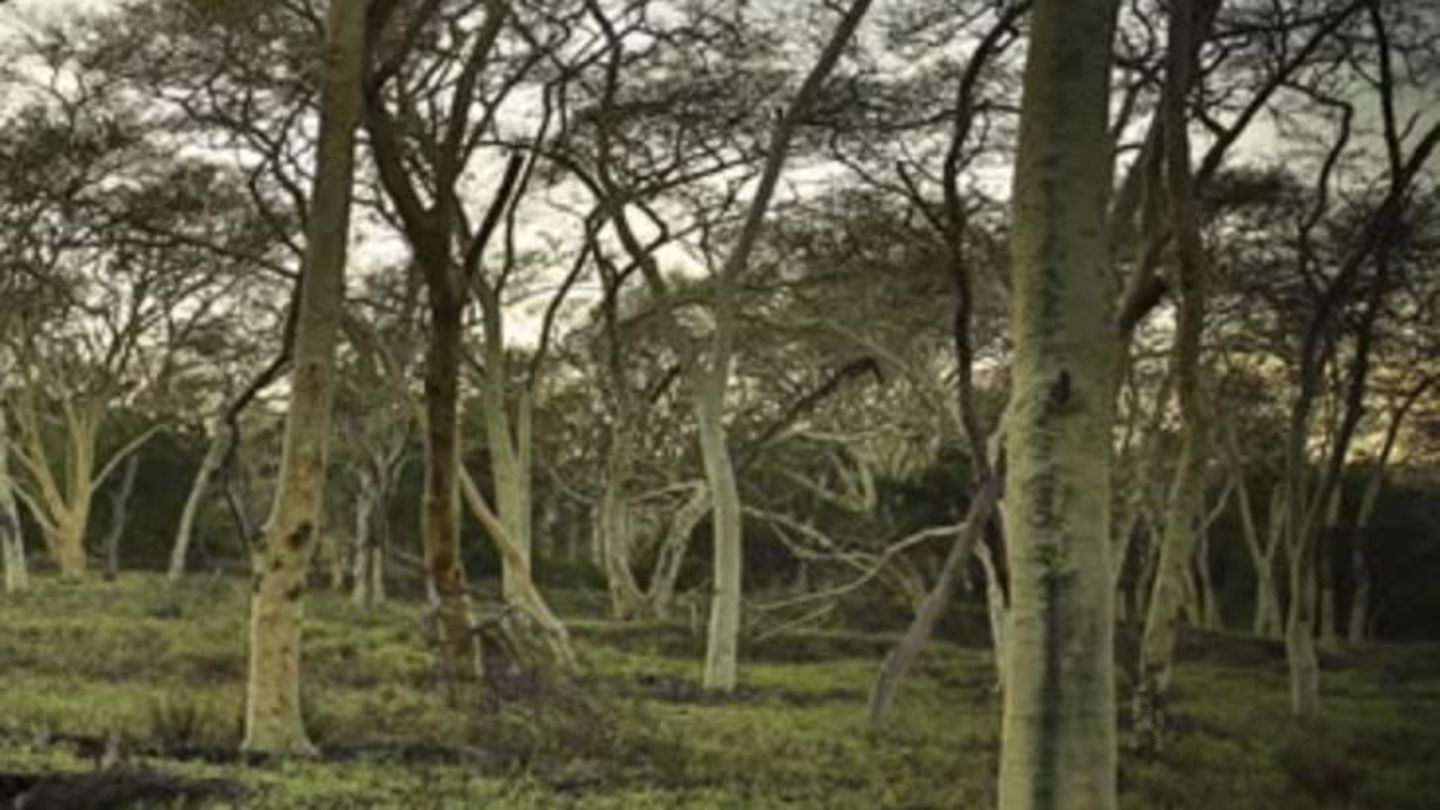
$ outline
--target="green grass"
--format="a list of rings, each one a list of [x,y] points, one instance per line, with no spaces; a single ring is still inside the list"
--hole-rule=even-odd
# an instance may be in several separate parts
[[[329,593],[309,598],[305,660],[310,731],[331,757],[317,761],[247,764],[154,757],[139,763],[175,775],[237,779],[249,792],[240,806],[260,808],[800,808],[982,808],[992,806],[999,712],[988,653],[936,643],[903,689],[893,722],[874,730],[864,720],[865,695],[889,638],[836,632],[791,635],[749,648],[738,694],[719,700],[698,690],[700,642],[681,626],[618,626],[591,618],[573,624],[587,672],[578,684],[544,687],[493,715],[476,717],[453,711],[440,699],[415,605],[396,604],[368,613]],[[1323,682],[1324,720],[1303,728],[1287,717],[1285,664],[1272,644],[1215,636],[1189,640],[1175,680],[1173,738],[1161,756],[1146,761],[1122,752],[1122,807],[1129,809],[1433,808],[1440,796],[1440,645],[1367,648],[1329,657]],[[0,598],[0,771],[89,770],[95,766],[54,735],[111,735],[132,749],[234,749],[239,739],[246,631],[243,583],[200,579],[174,589],[155,576],[129,575],[113,583],[67,583],[41,578],[30,593]]]

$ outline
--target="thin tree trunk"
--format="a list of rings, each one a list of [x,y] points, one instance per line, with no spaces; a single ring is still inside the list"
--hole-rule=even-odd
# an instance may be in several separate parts
[[[125,461],[124,468],[119,485],[111,495],[111,519],[104,545],[106,556],[105,579],[114,580],[119,574],[119,554],[120,544],[128,518],[128,506],[134,487],[139,458],[137,454],[131,454]]]
[[[707,483],[713,502],[713,588],[703,683],[706,689],[729,692],[736,687],[742,592],[743,548],[741,505],[723,421],[724,397],[730,365],[727,337],[718,340],[711,366],[697,375],[693,398]]]
[[[921,602],[907,631],[883,662],[868,701],[868,715],[871,723],[880,723],[890,715],[899,682],[913,665],[932,636],[950,596],[962,565],[967,561],[976,545],[977,534],[990,519],[999,495],[1000,478],[991,478],[973,497],[964,522],[945,558],[935,584]],[[997,666],[1003,673],[1004,661],[997,661]]]
[[[981,562],[984,578],[987,608],[998,687],[1004,688],[1004,664],[1005,656],[1004,631],[1007,609],[1004,589],[998,567],[988,546],[983,543],[975,544],[975,553]]]
[[[14,492],[14,482],[10,474],[9,461],[10,452],[5,401],[0,397],[0,559],[3,559],[5,593],[18,593],[29,588],[28,564],[25,551],[23,533]]]
[[[268,524],[252,547],[253,572],[244,750],[286,755],[315,753],[302,722],[300,662],[305,571],[321,516],[334,386],[334,353],[343,307],[344,275],[353,181],[355,129],[361,112],[360,86],[365,42],[366,1],[332,2],[327,15],[327,39],[324,55],[319,143],[291,380],[291,396],[275,498]]]
[[[1364,537],[1368,529],[1385,482],[1386,471],[1400,432],[1400,428],[1409,410],[1429,389],[1440,381],[1440,375],[1433,375],[1423,379],[1402,396],[1392,412],[1382,445],[1361,498],[1351,534],[1351,561],[1353,589],[1347,626],[1347,640],[1354,645],[1365,641],[1368,621],[1371,581],[1369,567],[1366,561]]]
[[[215,432],[188,494],[175,535],[166,576],[170,582],[178,582],[184,575],[190,547],[194,534],[194,527],[209,489],[212,478],[232,451],[237,437],[223,414],[216,422]]]
[[[713,506],[708,487],[700,483],[691,497],[672,518],[666,534],[660,544],[646,596],[647,608],[651,616],[661,619],[668,618],[673,604],[676,587],[693,532]]]
[[[484,384],[484,420],[498,516],[522,557],[527,571],[531,568],[531,547],[529,527],[531,505],[528,496],[528,470],[523,468],[522,457],[529,453],[519,446],[521,440],[528,440],[528,431],[513,431],[505,397],[505,363],[503,347],[487,350],[486,377]],[[516,580],[520,573],[507,564],[502,567],[502,591],[508,599],[524,587]],[[522,415],[515,427],[528,423],[528,416]],[[487,339],[487,349],[490,341],[501,339],[497,336]]]
[[[371,589],[372,579],[370,567],[376,558],[374,545],[376,540],[373,530],[373,514],[376,510],[373,484],[368,472],[361,472],[355,507],[355,523],[351,572],[351,599],[355,604],[367,607],[374,605],[374,595]]]
[[[1107,131],[1111,47],[1117,10],[1115,0],[1040,0],[1032,13],[1012,201],[1012,392],[1006,425],[1007,457],[1004,508],[1011,593],[1007,627],[999,791],[1001,810],[1112,810],[1116,805],[1116,742],[1113,655],[1113,595],[1110,572],[1111,441],[1118,346],[1110,296],[1110,262],[1105,215],[1112,178],[1112,154]]]

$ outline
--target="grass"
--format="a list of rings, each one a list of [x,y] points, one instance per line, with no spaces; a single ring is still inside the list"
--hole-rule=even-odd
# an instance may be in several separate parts
[[[441,702],[415,605],[393,604],[369,613],[323,592],[309,599],[305,656],[309,728],[328,756],[318,761],[251,763],[157,756],[137,757],[144,766],[183,777],[235,779],[246,787],[246,799],[208,799],[201,808],[625,808],[826,808],[982,808],[992,806],[999,714],[988,652],[936,643],[903,689],[893,722],[874,730],[864,722],[864,699],[888,638],[835,632],[791,635],[749,649],[737,695],[716,699],[698,690],[698,642],[679,626],[619,626],[591,618],[573,625],[587,673],[577,684],[549,686],[493,715],[471,718]],[[1148,760],[1121,754],[1121,806],[1127,809],[1434,808],[1440,792],[1440,645],[1369,648],[1329,657],[1323,683],[1324,721],[1302,728],[1287,716],[1284,660],[1275,647],[1244,638],[1190,638],[1175,680],[1173,738],[1161,756]],[[116,738],[124,749],[149,752],[226,751],[238,744],[244,671],[246,609],[242,583],[201,579],[173,588],[156,577],[135,574],[111,583],[38,580],[30,593],[0,598],[0,771],[93,771],[96,761],[66,743],[67,736]]]

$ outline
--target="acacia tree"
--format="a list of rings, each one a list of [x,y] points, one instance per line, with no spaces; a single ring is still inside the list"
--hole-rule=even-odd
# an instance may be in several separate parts
[[[278,483],[270,517],[253,546],[254,581],[251,606],[249,675],[247,685],[244,750],[281,754],[313,754],[302,720],[300,658],[303,597],[308,559],[318,530],[324,489],[334,383],[334,352],[341,321],[354,166],[355,131],[361,116],[361,84],[364,61],[367,2],[333,0],[327,14],[323,69],[320,132],[295,343],[295,360]]]
[[[1112,157],[1107,128],[1111,54],[1117,4],[1108,0],[1040,0],[1034,7],[1024,75],[1020,135],[1012,195],[1012,389],[1006,431],[1005,512],[1012,599],[1007,628],[999,803],[1004,810],[1063,806],[1104,810],[1115,807],[1116,749],[1110,567],[1110,465],[1116,342],[1109,285],[1109,253],[1105,215],[1110,190]]]

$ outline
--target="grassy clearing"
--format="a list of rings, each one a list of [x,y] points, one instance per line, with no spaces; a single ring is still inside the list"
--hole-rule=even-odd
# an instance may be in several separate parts
[[[964,808],[992,806],[998,711],[992,664],[986,652],[936,644],[902,694],[894,722],[876,731],[864,722],[864,698],[887,638],[839,633],[795,635],[752,649],[737,696],[717,700],[698,691],[698,644],[683,627],[619,627],[595,620],[576,622],[576,634],[588,673],[578,685],[543,688],[497,715],[469,719],[440,702],[415,605],[394,605],[370,613],[323,593],[310,600],[306,653],[311,731],[330,756],[324,761],[256,764],[136,756],[139,764],[181,776],[237,779],[249,790],[245,800],[210,800],[199,807],[310,808],[827,808]],[[1277,648],[1248,640],[1216,637],[1190,640],[1176,684],[1174,741],[1156,761],[1122,758],[1123,808],[1187,808],[1433,808],[1440,796],[1440,646],[1378,647],[1331,657],[1323,683],[1326,717],[1320,726],[1299,729],[1286,715],[1285,666]],[[222,751],[238,744],[244,667],[246,605],[241,582],[201,579],[173,589],[157,578],[132,574],[112,583],[69,584],[41,579],[32,593],[0,600],[0,769],[93,771],[95,760],[66,741],[66,735],[113,737],[123,750]]]

